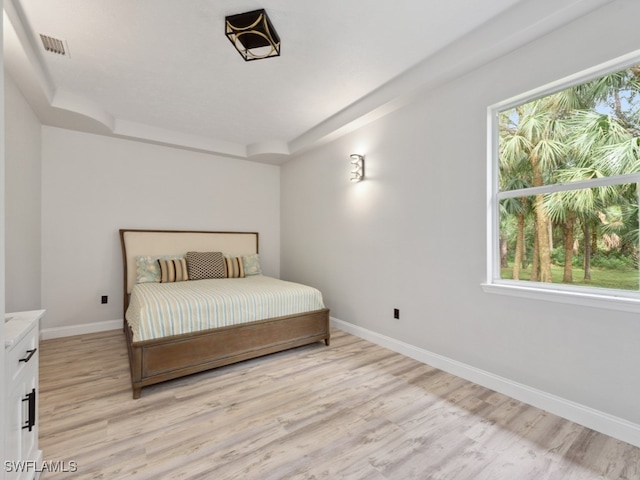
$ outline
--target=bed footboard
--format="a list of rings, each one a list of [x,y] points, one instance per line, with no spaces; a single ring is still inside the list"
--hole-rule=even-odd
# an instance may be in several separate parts
[[[139,398],[143,387],[195,373],[257,357],[324,340],[327,346],[330,342],[329,308],[315,311],[253,322],[235,326],[225,327],[149,341],[133,342],[130,327],[126,327],[132,382],[133,398]]]

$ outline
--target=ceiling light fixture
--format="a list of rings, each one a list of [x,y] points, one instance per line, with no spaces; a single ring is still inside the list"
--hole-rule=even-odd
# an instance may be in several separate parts
[[[243,13],[225,17],[225,34],[246,62],[248,61],[277,56],[280,56],[280,39],[264,9]]]

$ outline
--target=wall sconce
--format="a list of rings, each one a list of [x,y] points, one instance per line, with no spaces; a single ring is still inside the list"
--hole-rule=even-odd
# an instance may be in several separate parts
[[[364,176],[364,156],[357,154],[350,154],[350,163],[352,168],[351,171],[351,176],[350,181],[356,183],[354,182],[359,182],[363,180]]]
[[[243,13],[225,17],[225,34],[246,62],[247,61],[271,57],[280,55],[280,39],[264,9]]]

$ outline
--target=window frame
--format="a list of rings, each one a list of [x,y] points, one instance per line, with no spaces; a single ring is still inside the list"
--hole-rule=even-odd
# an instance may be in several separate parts
[[[487,112],[487,248],[486,280],[481,285],[485,292],[533,299],[640,313],[640,290],[636,291],[589,287],[552,283],[544,283],[500,278],[499,229],[500,222],[499,205],[501,199],[518,196],[574,190],[616,184],[637,183],[640,196],[640,172],[626,175],[566,183],[561,183],[510,191],[500,191],[498,182],[499,178],[499,114],[503,111],[555,93],[562,90],[629,67],[640,63],[640,50],[638,50],[540,87],[489,106]]]

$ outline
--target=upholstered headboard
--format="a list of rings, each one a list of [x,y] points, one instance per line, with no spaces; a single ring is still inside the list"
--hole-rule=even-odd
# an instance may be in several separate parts
[[[136,280],[136,257],[143,255],[169,255],[184,254],[189,251],[216,251],[235,256],[246,255],[258,253],[258,232],[219,232],[197,231],[147,230],[120,229],[120,235],[123,259],[124,279],[124,302],[126,307],[129,294]]]

